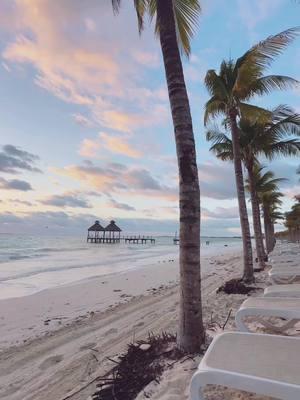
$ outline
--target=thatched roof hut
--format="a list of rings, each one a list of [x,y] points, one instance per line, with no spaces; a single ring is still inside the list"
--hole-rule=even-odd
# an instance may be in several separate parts
[[[108,232],[120,232],[123,230],[116,225],[115,221],[111,220],[109,225],[105,227],[105,231]]]
[[[101,232],[105,231],[104,226],[103,228],[98,220],[96,221],[95,221],[94,225],[92,225],[89,229],[88,227],[88,231],[96,232],[103,231]]]

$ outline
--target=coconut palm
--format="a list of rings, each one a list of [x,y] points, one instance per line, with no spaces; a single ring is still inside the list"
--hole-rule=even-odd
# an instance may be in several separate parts
[[[243,241],[244,259],[244,274],[243,279],[247,282],[253,282],[253,263],[250,231],[245,198],[243,175],[239,142],[239,132],[237,124],[237,118],[242,114],[245,118],[257,120],[258,116],[262,121],[270,118],[270,114],[259,107],[247,103],[253,96],[267,94],[276,89],[283,89],[295,86],[298,82],[290,77],[275,75],[263,76],[264,72],[271,63],[287,46],[300,32],[300,28],[292,28],[273,36],[271,36],[255,45],[242,56],[235,61],[231,60],[221,62],[219,74],[214,70],[209,70],[206,75],[205,80],[205,84],[211,97],[205,105],[205,112],[204,121],[205,126],[209,120],[223,114],[227,118],[231,131],[234,160],[234,165],[240,218]]]
[[[277,219],[282,219],[282,214],[278,212],[279,206],[281,206],[282,202],[281,198],[284,196],[281,192],[276,191],[272,192],[261,193],[261,199],[263,212],[264,224],[266,247],[268,253],[272,252],[274,248],[276,242],[275,237],[275,232],[274,225]]]
[[[285,225],[288,229],[289,235],[291,240],[298,241],[300,241],[300,200],[298,200],[298,202],[292,206],[292,207],[291,211],[287,212],[285,215]]]
[[[200,194],[194,135],[188,96],[186,88],[180,54],[180,50],[188,56],[191,50],[190,44],[200,11],[199,0],[134,0],[134,5],[137,13],[139,30],[142,31],[144,18],[147,12],[151,19],[156,16],[155,31],[159,38],[162,51],[174,128],[179,174],[179,198],[180,220],[180,275],[181,279],[180,300],[180,310],[178,340],[178,346],[184,350],[192,352],[199,351],[204,338],[204,331],[202,319],[201,293],[200,254]],[[112,0],[114,10],[118,12],[121,0]]]
[[[295,156],[300,154],[300,139],[296,138],[295,135],[300,136],[300,115],[295,112],[292,108],[284,105],[280,105],[271,111],[271,116],[270,121],[266,122],[250,120],[243,118],[240,119],[238,125],[240,135],[239,139],[241,158],[247,170],[248,176],[248,183],[247,188],[250,193],[251,197],[252,212],[257,254],[260,267],[263,268],[266,257],[264,248],[260,216],[260,208],[258,196],[255,188],[254,175],[254,169],[258,161],[258,157],[262,155],[271,160],[278,156]],[[233,160],[233,154],[232,141],[226,134],[221,132],[217,129],[210,129],[207,133],[207,139],[213,143],[211,149],[221,160]]]
[[[277,219],[282,219],[281,213],[279,213],[278,208],[282,203],[281,199],[283,195],[279,190],[279,184],[288,180],[285,178],[275,178],[274,172],[270,171],[263,172],[264,167],[256,163],[253,170],[253,184],[261,205],[263,214],[266,246],[267,253],[269,253],[273,250],[275,243],[275,238],[274,225]]]

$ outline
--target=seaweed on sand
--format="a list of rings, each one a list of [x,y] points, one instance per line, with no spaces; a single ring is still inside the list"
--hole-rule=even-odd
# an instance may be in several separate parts
[[[253,291],[257,291],[257,288],[252,286],[247,286],[243,283],[241,279],[231,279],[217,289],[217,293],[223,292],[227,294],[248,294]]]
[[[172,360],[176,361],[182,358],[184,354],[176,348],[176,336],[171,334],[164,333],[157,336],[150,334],[148,340],[132,343],[128,345],[127,352],[119,356],[117,361],[111,360],[116,364],[111,371],[110,375],[98,378],[97,390],[92,397],[93,400],[133,400],[150,382],[155,381],[159,382],[159,378],[166,367],[166,360],[170,361]]]

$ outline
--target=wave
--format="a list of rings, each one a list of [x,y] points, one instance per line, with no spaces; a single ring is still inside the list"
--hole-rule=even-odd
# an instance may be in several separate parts
[[[49,248],[45,247],[47,248],[39,248],[34,251],[40,252],[44,252],[48,253],[55,252],[73,252],[79,250],[88,250],[88,247],[76,247],[75,249],[73,248]]]
[[[32,276],[49,272],[57,272],[76,269],[80,269],[99,266],[99,263],[93,263],[87,264],[85,263],[84,265],[82,264],[70,266],[60,267],[54,267],[39,269],[34,270],[21,273],[19,273],[16,275],[8,275],[1,278],[0,279],[0,283],[8,281],[22,278],[26,278]]]

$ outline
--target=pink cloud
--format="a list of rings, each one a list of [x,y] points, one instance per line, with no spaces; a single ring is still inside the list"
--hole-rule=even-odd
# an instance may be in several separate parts
[[[125,155],[129,157],[137,158],[142,156],[141,152],[135,149],[123,139],[118,137],[111,136],[105,133],[101,133],[100,135],[100,139],[104,148],[114,153]]]
[[[126,196],[139,196],[148,198],[150,197],[162,199],[169,201],[178,201],[178,189],[176,186],[172,187],[165,184],[151,175],[150,171],[144,168],[136,167],[126,167],[125,165],[112,163],[101,166],[96,165],[90,161],[87,161],[81,165],[72,165],[61,168],[56,168],[52,170],[58,174],[80,182],[86,188],[93,188],[99,190],[104,193],[126,194]]]
[[[153,33],[146,33],[141,41],[136,26],[136,18],[132,5],[126,6],[118,17],[113,16],[110,2],[90,1],[88,6],[79,0],[55,2],[48,0],[17,0],[7,15],[16,32],[8,43],[3,52],[3,57],[7,65],[20,64],[33,66],[36,70],[35,83],[65,102],[83,105],[88,111],[91,119],[96,125],[126,132],[131,132],[139,128],[161,124],[167,122],[167,101],[166,90],[160,88],[149,90],[144,87],[140,80],[143,72],[141,65],[155,66],[159,64],[158,46],[154,44]],[[132,55],[128,51],[128,39],[135,51]],[[114,29],[110,29],[113,23]]]
[[[95,140],[88,139],[84,139],[81,144],[79,152],[80,156],[91,158],[95,158],[99,155],[99,151],[101,148],[114,154],[119,154],[134,158],[138,158],[142,156],[142,153],[129,144],[127,140],[123,138],[107,134],[108,133],[101,132]]]
[[[101,146],[101,144],[95,140],[88,139],[84,139],[81,144],[80,148],[79,153],[81,156],[89,158],[93,158],[97,156],[97,153],[99,149]]]

